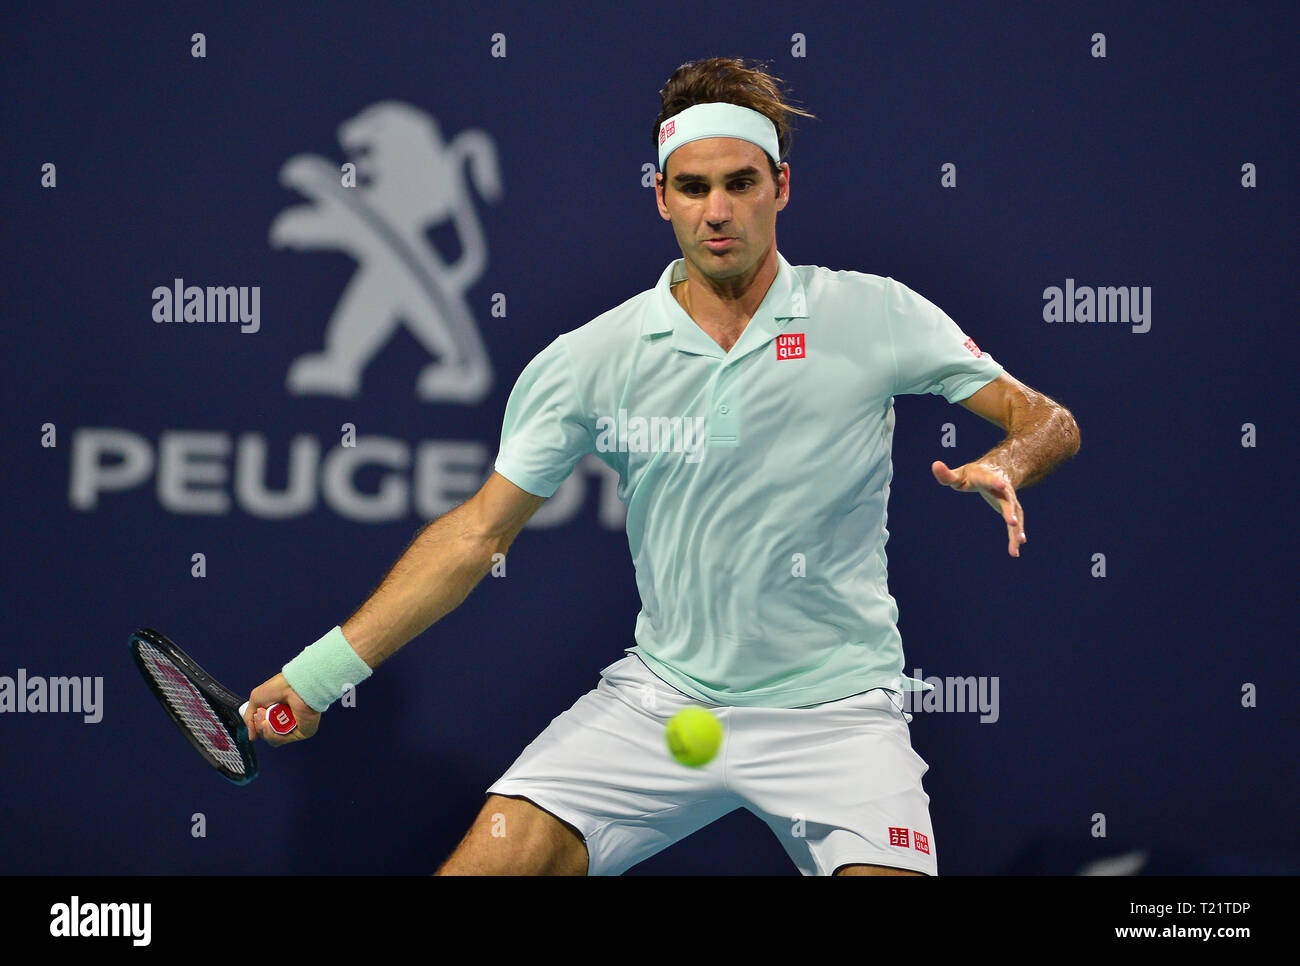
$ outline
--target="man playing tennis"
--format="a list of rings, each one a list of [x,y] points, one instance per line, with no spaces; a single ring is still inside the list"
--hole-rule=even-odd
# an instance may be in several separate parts
[[[1012,557],[1027,539],[1017,490],[1037,481],[1079,448],[1079,431],[1069,411],[1012,378],[937,307],[892,278],[787,263],[775,246],[775,217],[790,201],[788,113],[778,79],[738,59],[713,58],[680,66],[661,93],[656,201],[683,251],[652,288],[554,341],[526,366],[509,397],[495,471],[474,497],[425,528],[354,616],[304,651],[250,696],[252,708],[288,701],[301,725],[288,739],[274,735],[260,713],[245,715],[250,729],[274,744],[312,736],[328,703],[460,603],[588,452],[617,470],[642,606],[627,655],[602,669],[598,685],[552,722],[487,792],[487,802],[439,874],[618,874],[738,807],[747,808],[770,826],[802,874],[937,874],[937,851],[921,777],[929,767],[912,749],[900,693],[927,687],[905,675],[897,607],[887,588],[885,545],[895,394],[937,393],[1007,430],[1005,441],[978,460],[953,469],[936,460],[931,469],[938,483],[981,495],[1003,518]],[[698,770],[677,764],[664,746],[665,723],[689,704],[709,707],[726,729],[719,755]]]

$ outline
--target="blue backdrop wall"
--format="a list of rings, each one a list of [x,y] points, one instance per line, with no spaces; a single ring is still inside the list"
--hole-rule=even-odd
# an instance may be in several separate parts
[[[511,549],[507,578],[487,578],[463,605],[383,666],[310,742],[262,753],[263,777],[239,789],[205,768],[153,703],[126,653],[129,631],[149,623],[191,648],[218,677],[249,690],[363,601],[421,524],[467,498],[491,470],[507,395],[523,366],[553,338],[651,286],[679,250],[647,187],[659,88],[680,62],[716,54],[766,59],[816,120],[799,120],[791,154],[791,203],[778,219],[778,247],[790,262],[894,276],[938,304],[1013,375],[1070,408],[1081,427],[1082,452],[1022,497],[1031,540],[1013,560],[1001,522],[980,499],[938,486],[928,465],[973,460],[1000,440],[996,428],[936,396],[898,398],[888,555],[909,673],[997,684],[997,713],[916,708],[911,737],[925,760],[941,874],[1070,871],[1116,857],[1143,871],[1296,870],[1294,505],[1295,425],[1283,362],[1296,354],[1295,18],[1293,4],[781,4],[758,0],[739,10],[705,5],[342,4],[110,7],[10,4],[3,41],[4,217],[4,613],[0,674],[101,679],[98,707],[78,713],[1,712],[0,871],[47,873],[427,873],[449,854],[480,806],[484,788],[629,645],[638,602],[614,483],[596,463],[584,463]],[[632,873],[796,873],[759,819],[739,811],[635,868]],[[1123,285],[1141,293],[1125,318],[1047,321],[1048,290]],[[175,286],[242,290],[244,320],[165,321]],[[330,338],[348,349],[332,363],[311,362]],[[358,187],[340,188],[344,163],[358,163]],[[428,367],[454,359],[455,384]]]

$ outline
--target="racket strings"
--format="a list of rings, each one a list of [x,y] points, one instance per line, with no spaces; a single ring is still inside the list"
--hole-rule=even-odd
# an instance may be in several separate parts
[[[138,649],[151,678],[185,728],[204,749],[224,766],[241,775],[247,773],[246,765],[238,747],[208,701],[183,672],[162,652],[142,639],[138,644]]]

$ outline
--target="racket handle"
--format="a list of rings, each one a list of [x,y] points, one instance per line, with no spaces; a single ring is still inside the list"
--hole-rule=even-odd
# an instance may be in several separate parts
[[[267,718],[275,734],[284,735],[290,733],[297,727],[297,722],[289,706],[283,703],[278,703],[267,708]],[[246,713],[249,703],[245,702],[239,709],[241,717]]]

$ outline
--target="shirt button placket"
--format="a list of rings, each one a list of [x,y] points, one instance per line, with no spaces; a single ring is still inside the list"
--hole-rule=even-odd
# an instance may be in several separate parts
[[[734,447],[739,445],[739,415],[732,399],[734,387],[721,389],[721,385],[733,370],[724,367],[714,384],[712,410],[710,414],[709,439],[710,446],[723,447]]]

